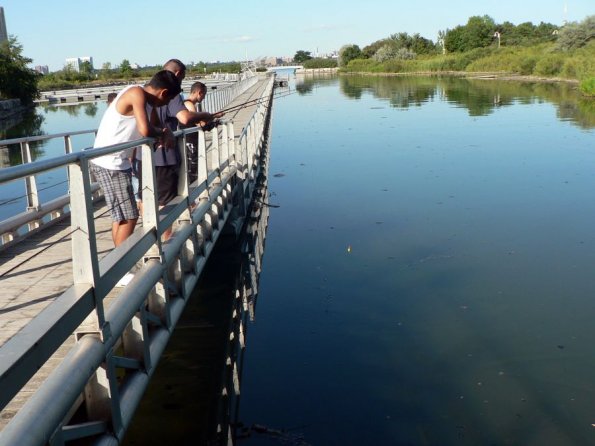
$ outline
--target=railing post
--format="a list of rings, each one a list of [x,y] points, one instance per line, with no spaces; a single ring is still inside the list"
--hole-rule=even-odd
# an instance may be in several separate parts
[[[95,286],[99,277],[99,273],[95,227],[89,165],[89,160],[82,158],[79,164],[69,164],[68,169],[70,180],[70,197],[72,237],[72,251],[73,277],[74,283],[87,283]],[[101,310],[100,320],[103,315]],[[101,305],[97,305],[98,310]]]
[[[198,185],[206,184],[208,177],[208,170],[206,156],[206,146],[205,135],[203,130],[198,130],[198,138],[197,171],[197,181]],[[202,196],[200,197],[204,197],[204,191]]]
[[[142,189],[143,211],[143,218],[142,225],[144,230],[156,232],[156,242],[148,251],[145,258],[145,262],[156,260],[164,264],[159,217],[158,197],[157,193],[155,173],[153,158],[153,151],[151,146],[143,143],[142,148]],[[150,294],[148,300],[149,310],[160,317],[163,323],[168,327],[170,326],[170,317],[168,309],[168,303],[169,297],[166,285],[167,277],[167,273],[164,273],[162,281],[157,283]]]
[[[96,286],[99,280],[99,261],[97,255],[97,248],[89,167],[88,159],[82,158],[79,164],[69,164],[68,171],[70,182],[70,200],[71,211],[73,280],[75,284],[85,283],[91,285],[95,290],[95,312],[90,314],[76,331],[75,336],[78,342],[83,335],[98,336],[103,340],[110,337],[109,325],[105,323],[103,300],[104,290],[98,290]],[[100,367],[85,387],[85,406],[90,419],[95,420],[108,420],[111,416],[111,399],[109,378],[105,368]]]
[[[205,185],[205,190],[199,195],[199,203],[209,202],[209,196],[208,171],[207,161],[206,144],[204,131],[199,130],[198,135],[198,146],[197,185]],[[203,223],[197,226],[197,232],[199,237],[204,245],[208,242],[212,240],[212,222],[209,214],[206,214]]]
[[[25,178],[26,185],[27,205],[27,210],[38,210],[40,204],[37,186],[35,177],[36,176],[32,175]],[[32,159],[29,142],[22,142],[21,145],[21,151],[23,163],[31,163]]]
[[[207,155],[207,168],[209,172],[217,171],[217,174],[220,175],[220,171],[219,146],[219,132],[217,127],[214,127],[211,132],[212,137],[211,140],[211,149]],[[216,183],[218,184],[220,183],[219,178]]]
[[[65,135],[64,138],[64,143],[65,153],[67,154],[72,153],[72,143],[71,136],[69,135]]]
[[[236,156],[235,137],[233,122],[229,121],[226,125],[227,130],[228,146],[228,159],[231,167],[233,161],[234,161]]]
[[[221,143],[220,159],[220,163],[222,162],[227,163],[227,169],[229,169],[229,147],[228,128],[227,124],[221,126],[221,139],[222,145]]]

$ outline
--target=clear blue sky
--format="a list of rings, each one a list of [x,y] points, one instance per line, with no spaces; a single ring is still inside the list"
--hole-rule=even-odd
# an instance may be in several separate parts
[[[109,61],[115,67],[124,59],[142,66],[159,64],[174,56],[186,62],[243,60],[266,56],[293,56],[297,50],[328,52],[339,49],[344,44],[354,43],[362,47],[396,32],[418,33],[435,42],[438,31],[464,24],[470,16],[488,14],[498,23],[508,21],[517,24],[528,21],[537,24],[542,21],[557,24],[563,23],[567,3],[567,21],[579,21],[595,13],[595,0],[372,0],[357,2],[346,0],[305,0],[297,1],[275,0],[246,0],[207,2],[178,2],[149,0],[101,0],[96,2],[67,0],[0,0],[0,6],[4,7],[8,33],[16,36],[24,48],[25,56],[32,58],[34,65],[48,65],[51,70],[61,69],[67,57],[93,56],[96,68]]]

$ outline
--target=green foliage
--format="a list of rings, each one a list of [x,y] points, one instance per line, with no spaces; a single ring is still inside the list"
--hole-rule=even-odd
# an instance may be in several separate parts
[[[497,50],[490,49],[490,51],[485,50],[481,57],[476,59],[466,66],[466,71],[479,72],[507,72],[525,75],[532,75],[537,62],[540,58],[540,54],[544,51],[543,46],[539,48],[533,47],[502,47]]]
[[[587,44],[595,39],[595,15],[586,17],[586,19],[579,23],[571,23],[566,25],[559,31],[558,40],[558,48],[564,51],[567,51],[580,48],[586,46]]]
[[[405,32],[393,34],[388,38],[382,39],[371,44],[365,47],[362,52],[364,58],[375,58],[376,61],[384,61],[395,57],[403,59],[411,58],[410,55],[435,54],[439,52],[438,47],[430,40],[424,38],[418,34],[410,36]],[[398,51],[400,50],[409,50],[407,51]]]
[[[340,66],[344,66],[348,65],[351,60],[362,58],[362,52],[358,45],[352,44],[348,44],[350,45],[345,45],[341,48],[339,52],[339,56],[338,65]]]
[[[384,61],[396,58],[397,54],[396,48],[392,44],[387,43],[382,46],[373,54],[372,58],[377,62],[384,62]]]
[[[458,26],[451,30],[447,30],[445,37],[445,43],[446,49],[450,52],[465,52],[477,48],[481,48],[489,46],[493,43],[493,37],[496,29],[496,25],[494,21],[491,17],[486,15],[482,16],[474,16],[469,18],[467,24],[463,26]]]
[[[133,72],[130,62],[126,59],[123,59],[121,63],[120,64],[119,69],[123,76],[127,77],[131,77]]]
[[[501,46],[528,46],[542,43],[555,41],[557,33],[558,27],[552,24],[542,22],[536,26],[529,22],[522,23],[516,26],[510,22],[506,22],[496,26],[496,30],[501,33]]]
[[[396,49],[406,49],[416,54],[433,54],[437,52],[437,47],[431,40],[424,38],[418,33],[411,36],[406,33],[402,32],[390,36],[390,40],[393,42]]]
[[[591,44],[574,51],[565,52],[555,51],[555,44],[543,44],[530,47],[510,47],[493,50],[468,65],[465,69],[469,71],[485,71],[492,72],[501,71],[524,75],[534,75],[554,77],[560,77],[580,80],[595,75],[595,40]]]
[[[306,51],[302,50],[298,50],[294,56],[293,60],[297,63],[302,63],[308,60],[312,59],[311,52]]]
[[[595,97],[595,76],[593,76],[583,80],[580,85],[580,88],[583,93],[588,96]]]
[[[22,55],[22,47],[14,36],[10,36],[8,40],[0,44],[0,98],[8,99],[19,98],[23,104],[30,104],[39,94],[37,83],[39,74],[26,67],[32,60]]]
[[[535,74],[549,76],[557,76],[561,74],[562,68],[564,64],[564,57],[559,54],[548,54],[538,60],[535,66],[534,71]]]
[[[305,61],[303,64],[304,68],[308,69],[331,68],[337,68],[337,60],[333,59],[317,58],[316,58]]]

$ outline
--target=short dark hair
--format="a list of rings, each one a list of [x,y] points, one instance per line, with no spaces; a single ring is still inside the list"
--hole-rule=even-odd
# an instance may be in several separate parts
[[[172,72],[167,70],[162,70],[157,72],[146,85],[158,89],[163,89],[163,88],[168,90],[168,97],[172,98],[179,94],[182,91],[180,82]]]
[[[206,95],[207,88],[205,84],[201,82],[196,82],[192,84],[190,89],[190,93],[201,92],[205,93]]]
[[[182,71],[186,72],[186,68],[185,64],[178,59],[170,59],[164,64],[163,68],[166,69],[171,69],[175,71],[175,67],[176,68],[180,71]]]
[[[112,92],[107,95],[107,101],[108,105],[117,97],[117,93]]]

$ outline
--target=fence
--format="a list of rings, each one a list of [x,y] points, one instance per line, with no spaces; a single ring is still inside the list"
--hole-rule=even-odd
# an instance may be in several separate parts
[[[176,142],[182,161],[178,198],[170,205],[167,214],[160,213],[157,204],[153,162],[144,162],[142,169],[143,197],[143,225],[123,244],[99,261],[97,250],[93,216],[94,202],[88,164],[93,158],[140,145],[144,161],[153,159],[152,138],[109,147],[68,154],[55,158],[0,170],[0,183],[26,178],[55,168],[67,168],[69,175],[73,272],[74,284],[27,325],[26,333],[19,332],[0,348],[0,407],[5,407],[50,356],[74,333],[77,343],[0,434],[0,445],[62,445],[73,439],[95,436],[95,444],[118,444],[122,438],[175,325],[232,210],[242,216],[246,215],[261,167],[260,160],[269,132],[270,108],[268,103],[260,103],[239,137],[235,137],[233,122],[226,122],[212,131],[209,145],[205,133],[197,128],[175,132]],[[198,132],[198,179],[190,185],[187,178],[186,135]],[[130,285],[113,297],[113,289],[118,280],[139,262],[141,266]],[[78,405],[84,403],[86,418],[81,422],[69,424],[69,419]],[[160,236],[175,223],[174,237],[164,244]],[[271,77],[261,97],[272,98],[273,82]]]

